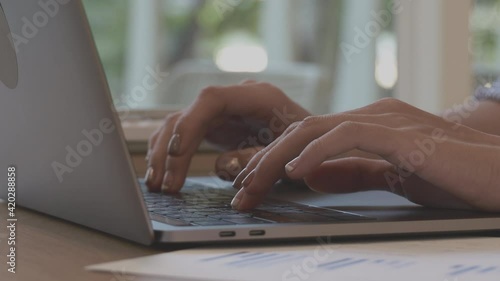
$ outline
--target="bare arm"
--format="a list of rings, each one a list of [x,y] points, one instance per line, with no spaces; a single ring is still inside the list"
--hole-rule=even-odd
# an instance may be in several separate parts
[[[485,100],[479,102],[477,109],[472,112],[468,118],[464,118],[462,124],[471,128],[491,134],[500,135],[500,102]]]

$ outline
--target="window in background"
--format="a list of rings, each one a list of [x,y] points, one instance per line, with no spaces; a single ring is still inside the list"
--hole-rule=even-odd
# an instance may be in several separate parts
[[[421,0],[417,1],[409,0],[402,0],[400,6],[401,10],[397,17],[396,26],[398,45],[398,81],[396,89],[393,93],[395,97],[422,109],[439,115],[443,110],[464,102],[470,95],[472,90],[471,81],[471,67],[469,46],[470,34],[468,29],[472,0]]]
[[[96,43],[98,51],[106,73],[113,97],[116,98],[123,90],[123,79],[125,64],[126,39],[127,33],[129,6],[128,1],[118,0],[106,0],[102,1],[92,0],[83,1]]]
[[[271,0],[265,1],[239,0],[83,0],[116,105],[132,108],[146,109],[186,106],[195,98],[201,89],[208,85],[223,85],[237,83],[245,79],[252,79],[274,83],[304,106],[316,113],[322,113],[348,109],[366,104],[384,96],[391,96],[394,86],[398,79],[396,41],[393,25],[394,14],[390,10],[392,0],[357,1],[339,0]],[[366,46],[356,46],[359,50],[352,59],[347,59],[341,48],[341,43],[354,45],[359,29],[368,39]],[[143,81],[150,78],[157,82],[154,87],[146,86]]]
[[[470,22],[471,35],[470,48],[473,56],[476,86],[486,86],[491,85],[500,75],[500,0],[475,0]]]
[[[394,25],[395,25],[394,4],[394,0],[384,0],[382,3],[382,8],[375,20],[381,23],[382,29],[381,33],[377,36],[376,45],[375,78],[378,86],[384,91],[384,96],[392,96],[392,91],[394,88],[398,78],[397,57],[397,42]]]
[[[392,2],[394,1],[343,1],[343,6],[340,39],[338,43],[340,47],[337,64],[335,66],[336,72],[333,91],[334,95],[333,101],[330,106],[330,111],[343,111],[369,104],[383,97],[392,96],[394,88],[398,80],[397,44],[394,27],[395,18],[402,11]]]

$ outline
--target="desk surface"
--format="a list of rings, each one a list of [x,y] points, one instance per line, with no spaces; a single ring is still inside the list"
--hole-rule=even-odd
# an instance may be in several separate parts
[[[161,280],[148,278],[125,276],[119,273],[111,274],[92,273],[84,270],[84,266],[92,264],[155,254],[161,251],[152,248],[140,245],[54,218],[41,214],[20,208],[15,209],[18,220],[16,234],[17,257],[16,274],[8,273],[6,265],[7,236],[5,229],[7,209],[6,203],[0,200],[0,220],[2,225],[0,235],[0,281],[52,281],[67,280],[78,281],[82,280],[109,281],[130,281]]]
[[[7,204],[0,199],[0,281],[53,281],[66,280],[77,281],[84,280],[107,281],[145,281],[166,280],[163,279],[133,276],[127,276],[120,273],[111,274],[86,272],[83,268],[88,265],[145,256],[170,250],[166,248],[159,249],[140,245],[65,221],[35,212],[21,208],[16,209],[17,224],[16,235],[16,253],[17,257],[16,274],[8,273],[6,264],[7,240],[7,232],[5,231],[7,223]],[[316,205],[325,206],[336,201],[352,206],[364,206],[368,201],[374,206],[389,206],[388,202],[384,200],[378,200],[368,192],[363,197],[357,196],[350,199],[349,195],[338,195],[328,196],[310,193],[306,194],[302,192],[294,193],[290,189],[286,190],[287,200]],[[394,197],[389,201],[395,205],[405,204],[405,200],[396,198],[395,195],[389,195]]]
[[[151,278],[124,276],[120,273],[112,274],[85,272],[84,267],[88,265],[149,255],[166,251],[166,249],[157,249],[140,245],[65,221],[22,208],[16,208],[16,217],[18,218],[16,234],[16,248],[17,254],[16,274],[8,273],[6,265],[7,235],[5,230],[7,215],[7,204],[0,199],[0,248],[0,281],[54,281],[65,280],[78,281],[82,280],[109,281],[141,281],[164,280]],[[301,192],[297,193],[287,192],[287,196],[289,200],[305,203],[316,203],[320,205],[327,205],[328,197],[311,194],[307,197]],[[353,204],[364,202],[349,202]],[[379,202],[381,206],[385,202]]]

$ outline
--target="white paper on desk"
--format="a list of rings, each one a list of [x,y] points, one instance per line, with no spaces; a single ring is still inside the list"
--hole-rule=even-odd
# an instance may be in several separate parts
[[[500,238],[461,238],[455,239],[413,240],[407,241],[327,244],[321,243],[306,246],[191,249],[140,258],[89,266],[89,270],[127,273],[137,275],[152,275],[178,279],[231,281],[236,280],[246,281],[279,280],[300,281],[305,280],[382,281],[431,281],[500,281]]]

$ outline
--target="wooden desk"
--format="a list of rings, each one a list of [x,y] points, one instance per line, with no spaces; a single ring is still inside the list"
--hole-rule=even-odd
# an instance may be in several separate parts
[[[156,248],[139,245],[128,241],[64,221],[31,211],[20,208],[15,209],[18,218],[16,236],[17,255],[16,274],[7,273],[6,259],[7,243],[6,229],[7,209],[6,203],[0,200],[0,281],[81,281],[85,280],[106,281],[145,281],[168,280],[167,279],[131,276],[125,275],[119,272],[114,274],[86,272],[84,266],[100,263],[150,255],[172,250],[168,248]],[[307,204],[341,206],[343,210],[349,207],[366,206],[366,202],[370,202],[370,210],[378,207],[402,206],[406,203],[404,199],[388,194],[391,198],[378,198],[373,196],[373,192],[366,192],[363,196],[337,195],[324,195],[312,193],[305,194],[286,188],[275,192],[288,194],[286,199]],[[387,201],[389,199],[392,204]]]
[[[8,273],[6,264],[7,238],[6,231],[7,207],[5,202],[0,200],[0,219],[1,223],[0,242],[0,280],[5,281],[78,281],[82,280],[109,281],[141,281],[164,280],[164,279],[127,276],[120,273],[111,274],[86,272],[83,266],[104,262],[149,255],[165,251],[132,243],[125,240],[41,214],[20,208],[16,209],[17,218],[16,243],[17,249],[16,274]]]
[[[107,281],[141,281],[164,280],[164,279],[127,276],[121,273],[109,274],[101,274],[84,271],[84,266],[105,262],[144,256],[166,251],[140,245],[65,221],[25,209],[17,208],[16,213],[18,219],[16,233],[16,274],[7,273],[7,252],[8,248],[7,241],[7,204],[0,199],[0,281],[77,281],[84,280]],[[189,176],[208,175],[213,168],[218,153],[201,153],[196,155],[189,172]],[[143,177],[146,169],[144,160],[145,152],[139,153],[132,153],[132,158],[138,176]]]

